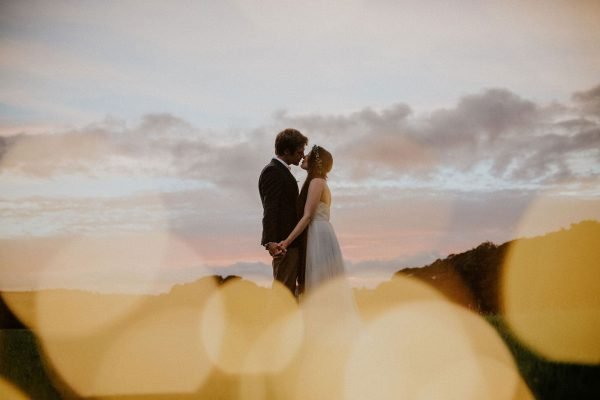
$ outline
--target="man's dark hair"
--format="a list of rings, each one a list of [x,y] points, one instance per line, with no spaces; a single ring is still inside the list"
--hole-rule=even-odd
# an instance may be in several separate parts
[[[278,155],[283,155],[287,152],[292,153],[296,151],[300,147],[308,144],[308,138],[296,129],[289,128],[280,132],[277,136],[275,142],[275,153]]]

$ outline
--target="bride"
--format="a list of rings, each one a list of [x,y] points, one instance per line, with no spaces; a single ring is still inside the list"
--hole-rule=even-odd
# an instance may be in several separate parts
[[[331,201],[331,192],[327,184],[327,174],[332,170],[333,160],[331,153],[316,144],[308,155],[304,157],[301,167],[306,170],[308,174],[300,193],[299,200],[299,206],[304,208],[303,216],[288,237],[278,244],[285,250],[307,227],[306,265],[305,272],[305,289],[308,293],[323,283],[330,280],[344,275],[344,264],[339,244],[333,227],[329,221]]]
[[[315,145],[309,154],[304,157],[301,167],[307,171],[307,177],[300,192],[298,203],[299,208],[303,206],[304,214],[291,233],[280,245],[285,248],[306,229],[306,248],[305,289],[307,297],[302,299],[302,307],[304,342],[298,365],[308,365],[311,367],[297,371],[301,389],[300,398],[335,398],[342,397],[344,388],[346,363],[350,356],[355,341],[361,331],[362,323],[351,289],[346,280],[342,255],[335,232],[329,220],[332,197],[326,180],[333,164],[332,155],[322,147]]]
[[[330,351],[349,351],[349,346],[361,326],[361,320],[351,287],[346,280],[344,264],[339,244],[333,227],[329,220],[332,196],[326,181],[327,175],[332,170],[333,160],[332,155],[322,147],[315,145],[309,154],[304,157],[301,167],[306,170],[308,174],[301,190],[298,202],[299,208],[304,210],[302,217],[288,237],[278,244],[284,249],[306,230],[305,295],[309,296],[302,303],[307,307],[303,308],[305,336],[312,345],[319,344]],[[340,355],[331,354],[331,359],[336,359]],[[318,356],[322,356],[321,352],[317,351]]]

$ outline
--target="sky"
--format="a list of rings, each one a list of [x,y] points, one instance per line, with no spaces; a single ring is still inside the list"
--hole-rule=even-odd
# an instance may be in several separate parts
[[[212,273],[240,275],[266,285],[271,279],[270,259],[260,244],[262,210],[256,184],[261,169],[272,158],[275,135],[284,128],[294,127],[333,153],[334,167],[328,181],[333,194],[332,215],[352,285],[372,287],[402,268],[423,265],[488,241],[500,244],[516,238],[543,234],[585,219],[600,219],[600,3],[592,0],[471,2],[359,0],[318,2],[232,0],[212,1],[0,2],[0,280],[0,290],[65,287],[107,291],[162,290]],[[295,166],[291,170],[301,185],[305,173]]]

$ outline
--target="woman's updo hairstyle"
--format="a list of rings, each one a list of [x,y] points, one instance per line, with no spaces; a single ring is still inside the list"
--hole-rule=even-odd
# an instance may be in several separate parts
[[[327,174],[331,171],[333,164],[333,158],[330,152],[317,145],[314,145],[307,159],[307,170],[308,174],[300,192],[297,204],[297,210],[299,218],[303,215],[304,209],[307,199],[309,185],[312,179],[317,178],[327,179]]]
[[[333,164],[333,159],[331,153],[322,147],[318,145],[314,145],[308,157],[308,168],[307,166],[308,173],[307,182],[311,179],[316,177],[320,178],[327,179],[327,174],[331,171]]]

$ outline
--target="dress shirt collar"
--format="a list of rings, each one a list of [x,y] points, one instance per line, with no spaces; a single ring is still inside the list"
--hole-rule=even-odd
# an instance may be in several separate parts
[[[277,156],[275,156],[275,159],[282,163],[289,171],[291,171],[291,167],[287,163]]]

